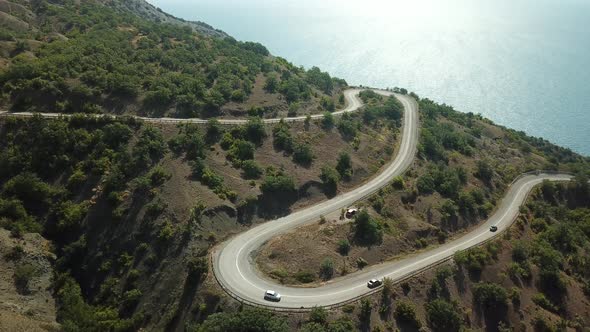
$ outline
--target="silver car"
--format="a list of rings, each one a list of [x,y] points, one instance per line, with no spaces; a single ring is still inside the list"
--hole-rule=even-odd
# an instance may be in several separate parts
[[[372,279],[368,281],[367,286],[367,287],[372,289],[373,288],[379,287],[382,283],[382,281],[377,279]]]
[[[264,295],[264,299],[269,301],[278,302],[281,300],[281,295],[278,293],[272,290],[267,290]]]

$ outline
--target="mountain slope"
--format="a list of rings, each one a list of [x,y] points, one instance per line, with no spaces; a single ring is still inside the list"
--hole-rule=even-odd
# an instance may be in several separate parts
[[[151,21],[159,23],[163,23],[176,24],[182,26],[188,26],[194,29],[195,31],[205,35],[209,35],[215,37],[222,37],[220,38],[228,37],[228,35],[222,31],[214,28],[206,23],[200,22],[188,21],[173,16],[152,5],[144,0],[100,0],[106,5],[121,10],[128,11],[138,16]]]
[[[140,9],[149,6],[143,2],[111,1],[104,2],[86,1],[77,4],[67,1],[52,4],[42,1],[18,7],[30,13],[26,23],[24,15],[15,13],[11,6],[4,6],[6,19],[0,28],[0,53],[3,69],[0,73],[0,81],[3,87],[0,101],[6,109],[18,111],[136,114],[152,116],[202,117],[258,115],[265,117],[314,113],[320,110],[333,110],[340,99],[340,91],[347,83],[315,68],[307,70],[295,66],[283,59],[271,56],[265,47],[257,43],[237,41],[230,37],[217,38],[208,33],[202,34],[183,24],[160,23],[153,17],[158,11]]]
[[[10,293],[25,280],[35,287],[52,272],[27,269],[16,274],[16,267],[39,255],[15,255],[17,246],[41,234],[52,242],[30,252],[44,252],[41,268],[53,262],[55,305],[50,304],[41,324],[54,316],[66,331],[200,330],[205,331],[233,330],[288,331],[303,327],[308,331],[353,331],[367,328],[367,308],[376,330],[397,327],[386,305],[381,320],[377,320],[377,299],[325,314],[281,316],[245,309],[222,291],[209,270],[208,253],[213,245],[258,223],[354,188],[375,174],[395,151],[399,139],[400,107],[393,99],[380,99],[368,92],[362,93],[368,107],[357,113],[293,124],[283,123],[264,125],[259,118],[332,111],[345,105],[340,94],[346,83],[314,68],[305,70],[273,56],[260,44],[243,42],[183,25],[140,1],[0,1],[0,76],[3,110],[190,116],[252,117],[245,125],[226,127],[212,120],[206,125],[147,124],[127,117],[109,119],[80,116],[58,119],[1,117],[0,122],[0,226],[12,245],[0,248],[12,258],[0,259]],[[401,182],[362,203],[374,218],[381,218],[385,240],[398,240],[408,245],[435,243],[441,235],[460,230],[484,218],[490,205],[515,175],[532,168],[551,168],[589,174],[588,160],[568,150],[496,125],[474,114],[463,114],[414,95],[420,104],[422,123],[420,158]],[[13,296],[25,303],[51,302],[48,289]],[[427,231],[408,235],[396,230],[406,218],[414,225],[428,225]],[[480,158],[485,157],[491,177],[486,185],[474,175]],[[330,239],[349,236],[347,225],[337,230],[330,224],[319,232]],[[472,203],[473,215],[466,215],[454,203]],[[409,296],[422,302],[421,278],[411,285],[421,294]],[[477,186],[484,191],[484,201],[470,201],[466,193],[478,198]],[[470,297],[465,295],[463,307],[469,313]],[[546,224],[558,225],[558,219],[547,217]],[[466,318],[476,329],[482,324]],[[587,259],[584,250],[575,259]],[[310,252],[321,245],[314,242]],[[316,262],[307,261],[307,269]]]

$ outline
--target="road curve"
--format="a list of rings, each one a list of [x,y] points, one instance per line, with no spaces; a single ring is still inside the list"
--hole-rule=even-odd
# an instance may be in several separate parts
[[[360,91],[365,90],[358,88],[351,88],[343,91],[347,103],[344,109],[333,112],[332,115],[340,115],[343,113],[356,111],[363,105],[358,96]],[[210,120],[195,118],[176,118],[164,117],[158,118],[135,116],[131,117],[149,123],[171,123],[169,124],[185,123],[206,124]],[[75,114],[63,113],[43,113],[21,112],[14,112],[0,111],[0,117],[31,117],[35,115],[39,115],[45,118],[50,118],[71,117]],[[237,125],[247,123],[249,119],[218,119],[219,123],[225,125]],[[295,117],[290,117],[282,118],[283,121],[290,122],[301,122],[306,120],[307,116],[299,116]],[[97,118],[116,118],[116,116],[105,114],[86,114],[89,116],[93,116]],[[268,124],[281,122],[281,118],[263,119],[263,122]],[[314,119],[322,118],[324,114],[315,114],[310,117]],[[392,93],[386,91],[376,90],[379,94],[389,95]]]
[[[394,160],[388,164],[382,172],[363,186],[334,198],[279,219],[262,224],[236,236],[217,247],[212,254],[214,274],[221,286],[232,296],[250,304],[267,306],[285,310],[337,305],[371,293],[366,284],[368,279],[388,277],[397,282],[435,264],[451,258],[456,252],[484,243],[508,228],[519,213],[519,209],[532,189],[544,180],[557,181],[570,181],[572,176],[564,174],[549,174],[545,173],[523,175],[513,183],[496,211],[486,222],[467,234],[433,249],[409,256],[399,260],[382,263],[330,281],[319,287],[313,288],[303,288],[283,286],[268,278],[256,269],[254,258],[257,250],[274,236],[288,232],[302,225],[316,221],[321,216],[338,211],[375,192],[390,182],[392,178],[403,173],[411,164],[415,156],[419,133],[418,106],[410,96],[394,94],[403,105],[405,110],[400,146]],[[336,115],[357,110],[363,105],[357,94],[364,89],[353,88],[344,91],[347,104],[345,108],[332,113]],[[203,124],[209,121],[202,119],[155,118],[136,117],[136,119],[151,123],[194,123]],[[13,113],[2,111],[0,117],[30,117],[36,114],[46,118],[72,117],[72,114],[46,113]],[[281,302],[273,303],[263,300],[263,294],[266,289],[276,290],[283,295]],[[238,119],[219,119],[220,123],[226,125],[244,124],[248,120]],[[306,116],[284,118],[286,122],[304,121]],[[490,225],[496,225],[499,229],[494,234],[488,230]],[[281,119],[264,119],[264,123],[276,123]],[[393,95],[389,91],[374,90],[383,95]],[[311,115],[313,119],[322,118],[322,114]],[[110,115],[96,115],[96,117],[114,117]]]
[[[408,96],[396,95],[405,108],[402,142],[394,160],[385,167],[384,171],[363,186],[329,200],[294,213],[285,217],[262,224],[236,236],[218,246],[212,253],[213,271],[217,280],[230,295],[249,304],[266,306],[284,310],[295,309],[299,310],[319,306],[330,306],[345,303],[373,292],[365,286],[369,279],[388,277],[396,282],[450,258],[458,251],[472,247],[492,239],[510,226],[518,214],[520,207],[533,187],[545,180],[558,181],[567,181],[571,179],[571,175],[542,173],[533,175],[523,175],[512,184],[496,211],[486,222],[467,234],[433,249],[409,256],[399,260],[382,263],[348,275],[334,279],[318,287],[306,288],[284,286],[265,276],[256,268],[255,257],[257,250],[273,237],[290,231],[302,225],[317,221],[319,217],[337,211],[375,192],[389,183],[392,178],[403,173],[411,164],[415,156],[418,139],[418,112],[416,102]],[[263,299],[264,292],[269,289],[277,291],[283,296],[280,302],[268,302]],[[496,225],[499,229],[494,234],[488,230],[490,225]]]

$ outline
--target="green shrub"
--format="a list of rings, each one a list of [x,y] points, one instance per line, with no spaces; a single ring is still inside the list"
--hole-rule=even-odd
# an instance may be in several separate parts
[[[151,186],[156,187],[160,186],[170,179],[172,175],[164,170],[161,166],[157,166],[150,171],[149,175],[148,175],[151,181]]]
[[[167,219],[160,227],[160,229],[158,235],[158,239],[163,242],[168,242],[174,237],[175,233],[175,229],[171,222]]]
[[[323,115],[321,122],[321,125],[323,129],[328,130],[333,128],[335,124],[334,116],[329,112],[324,112]]]
[[[314,159],[314,155],[310,144],[300,142],[295,144],[293,151],[293,158],[294,162],[295,162],[302,165],[310,165]]]
[[[426,314],[429,326],[431,327],[434,332],[458,332],[462,330],[463,321],[460,315],[460,311],[456,303],[451,303],[443,299],[438,298],[426,304]]]
[[[248,307],[241,311],[235,312],[225,312],[215,313],[207,317],[200,327],[201,330],[213,332],[236,331],[284,332],[290,331],[289,325],[284,317],[275,314],[271,311]]]
[[[364,259],[361,257],[359,257],[356,261],[357,267],[360,269],[362,269],[368,265],[368,262]]]
[[[242,171],[243,169],[243,174],[246,179],[257,179],[261,176],[263,171],[262,169],[255,161],[251,160],[246,160],[241,163]]]
[[[371,314],[372,310],[372,306],[371,301],[365,298],[361,300],[359,318],[361,322],[366,324],[366,323],[370,322]]]
[[[133,290],[126,291],[123,295],[122,300],[122,304],[125,308],[130,309],[136,306],[142,296],[142,292],[140,290],[136,289],[131,289]]]
[[[348,118],[348,113],[345,113],[341,118],[339,122],[338,123],[338,129],[340,133],[346,140],[350,140],[356,137],[357,133],[359,129],[360,123],[353,121],[349,116]]]
[[[204,275],[208,274],[208,262],[206,257],[193,257],[188,260],[187,264],[188,274],[188,278],[193,282],[200,282]]]
[[[355,238],[359,243],[369,245],[380,243],[382,241],[383,231],[381,223],[376,220],[370,216],[366,210],[361,210],[355,215],[354,222],[354,232]]]
[[[320,266],[320,268],[319,275],[325,280],[331,279],[333,277],[334,273],[334,264],[331,258],[325,258],[322,262]]]
[[[34,265],[28,264],[24,264],[22,265],[17,265],[14,274],[14,280],[16,288],[22,293],[28,293],[31,280],[38,275],[38,269],[33,266]]]
[[[255,147],[253,143],[244,140],[238,139],[233,141],[233,143],[229,151],[228,156],[229,160],[240,162],[238,161],[250,160],[254,158]]]
[[[403,178],[404,177],[398,176],[392,180],[392,184],[393,188],[394,188],[398,190],[402,190],[405,188],[405,184]]]
[[[496,284],[490,283],[479,283],[474,286],[474,299],[477,304],[481,305],[488,310],[499,309],[504,308],[508,303],[508,292],[501,286]]]
[[[255,144],[260,145],[266,136],[267,136],[263,121],[258,117],[250,118],[245,126],[245,134],[247,139]]]
[[[67,185],[68,189],[73,190],[77,189],[83,184],[84,184],[87,178],[86,174],[81,170],[80,169],[76,169],[70,176],[68,179]]]
[[[508,275],[512,278],[518,278],[526,280],[528,280],[532,277],[530,266],[528,263],[517,263],[513,262],[508,265]]]
[[[337,192],[337,188],[340,177],[339,173],[337,172],[335,168],[328,166],[323,166],[321,170],[320,178],[326,191],[329,195],[333,195]]]
[[[338,252],[342,255],[348,255],[349,252],[351,248],[351,246],[348,240],[344,239],[343,239],[338,242]]]
[[[219,141],[223,133],[223,130],[218,120],[216,119],[210,119],[209,121],[208,119],[206,130],[205,139],[207,143],[212,144]]]
[[[477,274],[481,273],[485,265],[492,261],[489,252],[483,248],[479,247],[474,248],[461,251],[456,253],[454,257],[456,263],[467,268],[470,273]]]
[[[300,282],[303,283],[308,283],[313,282],[316,278],[314,274],[308,271],[300,271],[295,274],[295,279]]]
[[[555,312],[557,309],[553,303],[543,294],[541,293],[537,293],[532,297],[532,301],[537,305],[541,307],[546,310]]]
[[[271,197],[274,195],[282,196],[287,195],[292,195],[295,191],[295,183],[292,177],[282,174],[278,174],[274,175],[267,175],[261,185],[261,190],[264,195]]]
[[[397,321],[408,324],[416,328],[420,328],[422,324],[417,317],[415,308],[412,304],[403,301],[399,301],[396,306],[394,311],[394,315]]]
[[[282,150],[289,153],[292,152],[294,144],[289,125],[281,119],[281,120],[273,129],[273,144],[276,149]]]
[[[324,324],[327,322],[328,314],[327,310],[321,307],[313,307],[310,313],[310,321],[313,322],[317,323]]]

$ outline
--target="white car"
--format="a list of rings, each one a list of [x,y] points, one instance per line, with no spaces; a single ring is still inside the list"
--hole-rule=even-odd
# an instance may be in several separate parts
[[[377,279],[372,279],[368,281],[367,286],[367,287],[371,289],[374,288],[379,287],[382,283],[382,281]]]
[[[264,295],[264,299],[270,301],[279,302],[281,299],[281,295],[278,293],[272,290],[267,290]]]

